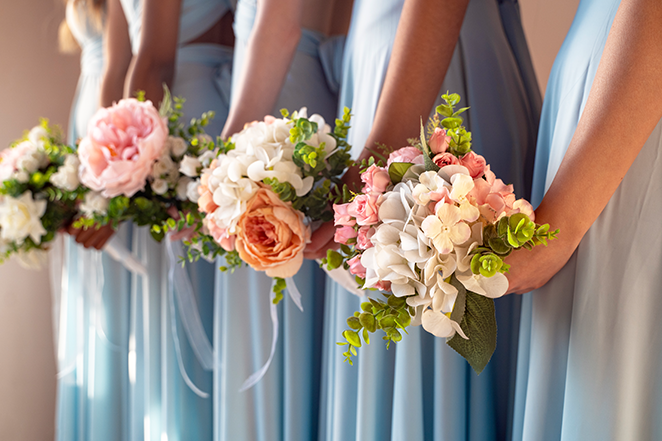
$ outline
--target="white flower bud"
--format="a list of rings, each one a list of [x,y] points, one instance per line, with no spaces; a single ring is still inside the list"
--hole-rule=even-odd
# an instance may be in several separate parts
[[[184,139],[178,137],[174,137],[170,136],[168,139],[168,143],[169,149],[172,155],[177,157],[181,156],[185,154],[188,148],[188,146]]]
[[[166,193],[168,189],[168,185],[167,182],[161,179],[156,179],[151,183],[151,187],[154,192],[158,195],[162,195]]]
[[[191,181],[187,184],[187,188],[186,195],[191,202],[197,203],[200,197],[198,189],[200,186],[200,181],[198,180],[194,180],[196,181]]]
[[[103,197],[99,192],[91,191],[85,194],[84,200],[80,207],[81,211],[87,216],[91,216],[94,214],[106,215],[107,211],[109,202],[108,198]]]
[[[198,169],[202,167],[200,160],[191,156],[187,155],[181,160],[179,171],[183,174],[190,177],[198,177]]]
[[[178,181],[176,186],[176,190],[177,198],[182,201],[187,199],[187,196],[188,186],[192,181],[190,178],[186,177],[181,177]]]

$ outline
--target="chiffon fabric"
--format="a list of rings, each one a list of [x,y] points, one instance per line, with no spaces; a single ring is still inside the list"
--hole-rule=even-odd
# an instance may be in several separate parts
[[[645,441],[662,439],[662,327],[658,316],[662,306],[662,236],[659,231],[662,182],[659,178],[662,168],[662,121],[654,130],[604,210],[593,224],[564,268],[543,287],[524,296],[517,377],[517,399],[514,440],[536,441],[625,440]],[[614,17],[619,6],[619,0],[581,0],[572,25],[552,69],[542,114],[534,179],[534,202],[538,204],[553,180],[575,131],[588,97]],[[638,130],[634,120],[630,130]]]
[[[126,342],[128,325],[126,303],[120,294],[129,291],[131,274],[105,253],[85,249],[68,236],[58,238],[51,254],[51,274],[54,311],[53,322],[58,365],[57,386],[56,440],[113,440],[126,438],[122,429],[122,395],[119,391],[127,389],[128,383]],[[67,24],[81,48],[81,71],[69,120],[68,141],[71,146],[87,132],[87,123],[98,108],[103,64],[102,34],[84,6],[69,1],[66,10]],[[117,234],[118,242],[126,241],[129,230],[124,226]]]
[[[293,279],[302,297],[303,313],[286,294],[278,307],[279,335],[273,360],[264,377],[253,387],[243,392],[239,391],[245,380],[253,373],[260,369],[269,357],[273,333],[270,312],[271,279],[245,266],[231,273],[222,273],[216,280],[215,342],[216,350],[214,402],[215,402],[214,441],[233,441],[237,440],[270,441],[317,440],[318,427],[322,332],[325,274],[314,261],[305,260],[303,265]],[[279,109],[286,108],[292,111],[307,105],[309,116],[318,112],[333,126],[337,105],[337,90],[338,78],[333,78],[333,72],[340,72],[342,39],[326,39],[319,33],[304,29],[290,68],[273,113],[279,118]],[[234,80],[240,75],[256,13],[256,2],[239,0],[234,23],[235,37]],[[224,264],[222,257],[218,265]]]
[[[195,310],[180,310],[169,275],[171,268],[166,243],[156,243],[146,228],[126,226],[118,233],[119,238],[147,268],[146,276],[124,270],[104,253],[86,251],[69,241],[70,256],[67,272],[62,276],[61,329],[66,323],[67,331],[59,333],[66,345],[59,345],[58,350],[62,356],[58,405],[58,440],[210,440],[212,436],[212,356],[205,362],[195,353],[193,337],[184,328],[183,323],[199,320],[207,345],[211,339],[213,327],[213,286],[216,269],[213,264],[202,262],[186,266],[193,288]],[[172,95],[185,97],[184,122],[209,110],[216,111],[216,117],[206,130],[213,135],[219,134],[227,116],[231,81],[232,50],[228,48],[210,44],[184,44],[203,33],[231,8],[225,1],[183,0],[180,21],[180,36]],[[140,38],[142,5],[140,1],[123,0],[122,5],[128,22],[133,50],[137,50]],[[99,101],[97,91],[94,97],[86,95],[78,100]],[[204,27],[199,18],[204,17]]]
[[[319,439],[327,441],[442,440],[504,440],[510,437],[513,404],[514,374],[519,318],[519,297],[511,296],[495,301],[499,329],[497,349],[490,363],[480,376],[476,376],[466,361],[446,345],[445,341],[415,327],[388,351],[378,335],[360,349],[353,366],[343,362],[342,349],[336,345],[347,326],[346,319],[359,309],[361,300],[329,280],[326,291],[322,397]],[[473,150],[485,156],[493,171],[507,183],[513,183],[517,194],[525,197],[530,184],[530,173],[541,101],[520,21],[518,6],[514,1],[472,0],[469,4],[456,49],[442,88],[462,95],[462,106],[472,106],[466,116],[466,125],[473,134]],[[350,106],[354,115],[349,137],[356,157],[363,148],[370,130],[389,60],[404,0],[356,0],[344,55],[340,105]]]

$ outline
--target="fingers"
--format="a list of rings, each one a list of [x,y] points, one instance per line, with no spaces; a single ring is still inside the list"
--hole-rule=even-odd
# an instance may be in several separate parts
[[[106,225],[97,231],[97,234],[95,234],[94,241],[91,241],[87,247],[90,248],[94,248],[98,250],[101,250],[112,236],[114,235],[115,231],[110,225]]]
[[[304,257],[308,259],[315,259],[325,257],[328,249],[332,247],[335,243],[333,240],[335,229],[333,222],[326,222],[319,227],[313,234],[310,241],[307,245],[304,251]]]
[[[106,225],[99,228],[93,227],[81,229],[75,228],[71,225],[67,228],[67,232],[74,237],[76,242],[89,249],[94,248],[100,250],[104,247],[107,242],[113,235],[115,231],[110,225]]]

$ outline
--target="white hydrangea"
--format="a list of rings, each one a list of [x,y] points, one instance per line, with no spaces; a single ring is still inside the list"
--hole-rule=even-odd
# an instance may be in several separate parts
[[[176,191],[177,197],[178,199],[183,201],[187,199],[188,197],[188,187],[189,185],[192,181],[192,179],[184,176],[179,178],[179,180],[176,186]]]
[[[109,199],[102,196],[100,192],[91,191],[85,194],[84,200],[80,207],[81,211],[87,216],[90,217],[95,214],[106,215],[109,203]]]
[[[31,192],[27,191],[17,198],[9,196],[5,196],[0,204],[0,234],[3,239],[16,242],[18,244],[22,244],[27,237],[30,236],[35,243],[39,243],[42,235],[46,234],[46,231],[42,224],[41,219],[46,210],[47,204],[46,200],[33,200]]]
[[[197,203],[200,197],[199,190],[198,190],[200,186],[200,181],[198,180],[193,180],[188,183],[186,193],[187,198],[192,202]]]

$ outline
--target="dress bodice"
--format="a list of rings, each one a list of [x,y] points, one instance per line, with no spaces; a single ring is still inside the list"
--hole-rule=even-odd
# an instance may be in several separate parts
[[[72,33],[82,50],[81,57],[81,73],[100,74],[103,68],[103,57],[102,30],[94,24],[85,9],[83,5],[75,6],[73,1],[68,1],[66,9],[66,21]]]
[[[219,20],[228,10],[233,9],[233,5],[232,0],[182,0],[178,42],[180,46],[192,40],[201,35]],[[120,0],[127,20],[133,53],[136,54],[139,48],[142,23],[142,0]]]

